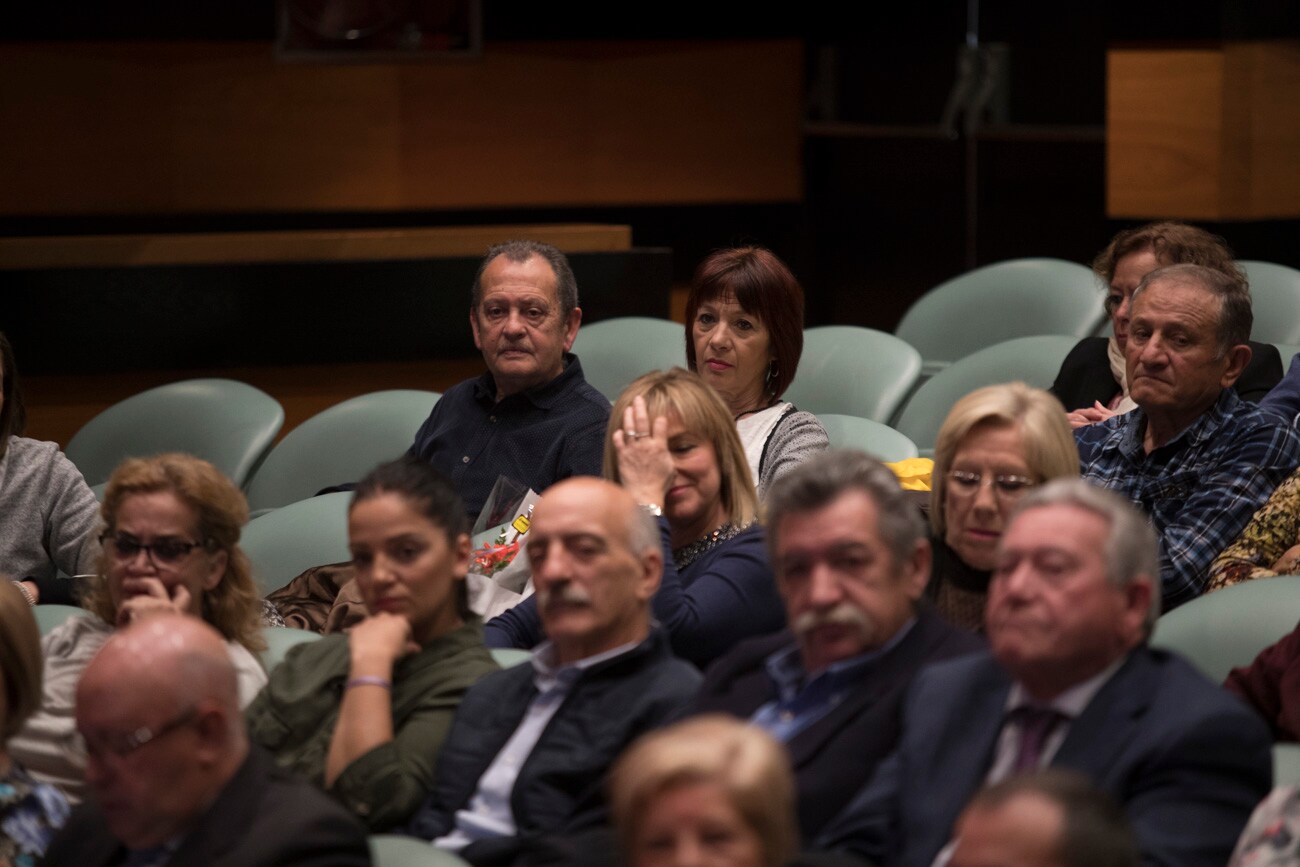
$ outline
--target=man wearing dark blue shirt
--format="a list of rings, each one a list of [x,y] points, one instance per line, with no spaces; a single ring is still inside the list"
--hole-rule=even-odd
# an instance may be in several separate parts
[[[944,622],[935,612],[919,602],[930,573],[930,548],[919,511],[907,500],[891,470],[860,452],[830,451],[809,460],[775,482],[768,494],[769,548],[791,629],[741,643],[710,667],[693,710],[726,712],[750,720],[787,745],[797,778],[799,819],[804,840],[810,840],[868,779],[877,762],[891,751],[898,740],[898,713],[906,687],[922,664],[980,649],[982,641]]]
[[[444,394],[418,432],[409,452],[426,460],[452,480],[472,517],[482,510],[498,478],[504,476],[540,492],[558,480],[575,475],[599,475],[610,402],[585,381],[579,360],[569,352],[581,321],[576,282],[565,255],[550,245],[529,241],[512,241],[491,247],[481,265],[473,285],[470,324],[488,371],[478,378],[459,383]]]

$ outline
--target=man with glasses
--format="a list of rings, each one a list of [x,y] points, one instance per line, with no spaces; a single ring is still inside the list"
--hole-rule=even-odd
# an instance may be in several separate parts
[[[1249,709],[1202,676],[1180,657],[1145,646],[1158,612],[1158,550],[1154,532],[1143,516],[1118,496],[1075,478],[1036,487],[1023,498],[1002,538],[989,591],[985,622],[991,651],[931,665],[916,677],[902,705],[900,745],[818,841],[819,847],[850,851],[876,864],[921,867],[937,864],[966,802],[985,785],[1051,766],[1079,771],[1120,805],[1135,831],[1144,864],[1216,867],[1225,863],[1251,811],[1271,786],[1271,738],[1262,721]]]
[[[1253,354],[1248,342],[1253,319],[1249,290],[1241,275],[1183,263],[1148,272],[1134,291],[1124,355],[1129,393],[1137,409],[1076,430],[1083,478],[1120,493],[1149,515],[1160,537],[1162,608],[1167,611],[1203,593],[1211,561],[1238,536],[1256,511],[1300,462],[1300,437],[1284,416],[1242,401],[1232,389]]]
[[[867,780],[875,766],[898,742],[897,716],[906,687],[923,664],[978,650],[982,640],[945,622],[929,605],[919,602],[930,573],[931,549],[919,511],[912,506],[891,470],[861,452],[832,450],[810,459],[773,483],[766,500],[771,558],[790,629],[741,643],[710,666],[693,711],[727,713],[750,720],[786,745],[796,775],[800,831],[809,841]]]
[[[87,867],[179,865],[362,865],[371,863],[363,827],[342,807],[308,784],[277,770],[268,755],[249,745],[239,704],[235,673],[222,637],[208,625],[193,617],[159,614],[117,631],[87,668],[77,688],[77,744],[87,757],[86,780],[92,797],[74,812],[47,852],[47,863]]]

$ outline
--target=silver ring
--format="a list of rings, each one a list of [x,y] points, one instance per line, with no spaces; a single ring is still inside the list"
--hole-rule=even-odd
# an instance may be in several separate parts
[[[624,431],[625,438],[634,440],[638,438],[648,436],[648,434],[639,433],[634,431]]]

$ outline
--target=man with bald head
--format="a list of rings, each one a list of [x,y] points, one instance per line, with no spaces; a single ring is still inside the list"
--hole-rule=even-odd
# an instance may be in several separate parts
[[[198,618],[165,614],[147,617],[115,633],[86,669],[77,687],[77,729],[87,755],[86,780],[92,797],[75,812],[47,851],[48,863],[98,867],[158,865],[358,865],[371,863],[364,830],[347,811],[307,784],[282,774],[266,754],[250,746],[244,728],[235,675],[223,638]]]
[[[537,501],[526,545],[546,641],[533,650],[531,661],[487,676],[470,689],[460,706],[438,763],[434,791],[406,829],[478,865],[510,863],[524,853],[537,854],[602,822],[605,812],[603,777],[616,756],[637,736],[662,724],[688,702],[700,682],[696,669],[672,656],[666,636],[650,622],[650,601],[659,585],[663,565],[657,526],[624,489],[606,481],[584,476],[556,484]]]

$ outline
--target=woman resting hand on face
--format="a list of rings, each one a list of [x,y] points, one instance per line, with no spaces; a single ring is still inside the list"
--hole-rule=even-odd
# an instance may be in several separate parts
[[[779,399],[795,377],[803,345],[804,294],[797,280],[780,259],[761,246],[718,250],[703,261],[695,273],[686,305],[686,353],[689,367],[719,393],[734,420],[760,500],[774,480],[829,445],[827,434],[815,416]]]
[[[83,670],[117,627],[156,612],[174,612],[202,618],[224,636],[236,671],[241,699],[246,705],[267,681],[256,653],[265,647],[260,630],[261,602],[247,558],[237,546],[241,529],[249,517],[245,498],[233,483],[208,462],[186,454],[163,454],[156,457],[125,460],[114,472],[107,485],[102,510],[100,577],[90,586],[84,603],[90,614],[71,618],[45,636],[42,704],[11,743],[11,749],[38,779],[57,785],[76,801],[84,790],[85,753],[75,729],[75,689]]]
[[[369,614],[347,634],[334,634],[292,649],[247,713],[251,738],[274,754],[277,761],[334,794],[373,831],[388,829],[409,819],[433,786],[433,767],[463,693],[483,675],[498,668],[483,644],[481,621],[469,612],[465,585],[470,549],[464,506],[448,482],[425,461],[408,456],[376,468],[358,483],[349,508],[348,534],[358,585]]]
[[[784,625],[784,609],[778,595],[757,517],[757,502],[748,467],[731,417],[717,394],[696,375],[680,368],[641,376],[626,389],[613,406],[604,457],[606,477],[624,487],[645,508],[657,516],[664,552],[664,573],[653,603],[653,616],[668,631],[675,654],[703,667],[742,639],[775,631]],[[492,646],[532,648],[543,639],[535,602],[530,598],[488,623],[487,641]]]

